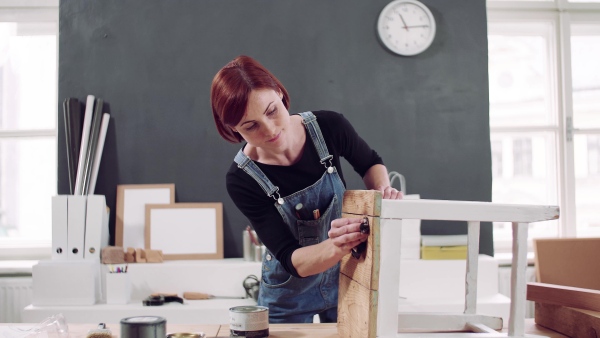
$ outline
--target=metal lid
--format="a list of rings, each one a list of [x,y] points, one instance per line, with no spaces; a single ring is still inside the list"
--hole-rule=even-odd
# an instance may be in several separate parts
[[[156,316],[137,316],[133,317],[130,317],[121,319],[120,323],[122,324],[133,325],[154,325],[164,323],[166,323],[166,319],[162,317]]]
[[[268,311],[268,308],[263,306],[237,306],[229,309],[229,311],[241,313],[246,313],[259,312]]]

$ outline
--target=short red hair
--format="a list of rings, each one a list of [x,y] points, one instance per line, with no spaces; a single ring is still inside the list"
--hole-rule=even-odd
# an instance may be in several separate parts
[[[226,140],[232,143],[240,143],[243,139],[239,133],[233,131],[231,127],[236,126],[244,116],[248,102],[248,98],[252,90],[259,89],[271,89],[283,95],[282,101],[287,110],[289,109],[290,99],[287,91],[278,79],[263,66],[251,57],[242,55],[237,57],[219,70],[213,79],[210,93],[212,110],[217,129],[220,135]]]

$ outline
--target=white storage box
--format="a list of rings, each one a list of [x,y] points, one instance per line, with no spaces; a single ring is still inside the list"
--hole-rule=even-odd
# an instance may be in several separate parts
[[[73,261],[63,260],[61,261],[41,261],[37,264],[33,266],[32,272],[33,278],[33,305],[39,306],[48,305],[91,305],[95,304],[97,300],[102,298],[100,288],[100,262],[81,260]]]

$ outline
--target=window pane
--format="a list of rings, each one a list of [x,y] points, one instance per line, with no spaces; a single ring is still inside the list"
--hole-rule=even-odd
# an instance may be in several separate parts
[[[0,22],[0,129],[5,130],[32,129],[54,129],[56,125],[57,70],[56,63],[57,48],[56,37],[56,23],[30,23]]]
[[[56,169],[57,165],[56,143],[55,138],[40,138],[20,139],[0,139],[0,237],[36,239],[51,240],[51,196],[56,195]]]
[[[490,112],[490,125],[495,127],[506,126],[529,126],[556,125],[555,101],[552,89],[554,80],[549,59],[549,39],[551,35],[551,25],[543,23],[534,24],[494,23],[489,25],[490,31],[488,36],[489,62]]]
[[[576,207],[577,237],[600,237],[600,135],[576,135],[574,139],[575,153],[576,189]]]
[[[503,174],[503,157],[502,140],[491,140],[492,163],[492,171],[493,177],[501,177]]]
[[[512,151],[513,159],[513,172],[514,176],[528,177],[532,176],[532,151],[531,138],[527,137],[521,137],[513,139],[513,153]]]
[[[572,70],[573,92],[574,127],[579,128],[600,128],[600,61],[600,25],[590,25],[574,24],[572,28],[571,46],[572,52]]]
[[[492,159],[493,173],[493,186],[492,201],[496,203],[542,205],[558,205],[556,146],[555,134],[551,132],[507,133],[499,133],[493,132],[491,136],[493,154]],[[558,221],[547,221],[530,224],[529,238],[558,237]],[[512,228],[510,223],[496,222],[494,226],[494,241],[512,240]]]

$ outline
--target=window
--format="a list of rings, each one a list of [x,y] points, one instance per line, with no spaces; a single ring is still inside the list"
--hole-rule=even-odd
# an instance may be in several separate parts
[[[597,60],[600,55],[600,1],[534,0],[521,1],[487,0],[490,104],[490,122],[493,170],[493,202],[559,205],[562,217],[556,221],[541,222],[531,225],[528,238],[600,236],[600,189],[600,65]],[[511,227],[504,223],[494,223],[494,237],[496,252],[500,253],[510,251],[512,234]]]
[[[596,135],[592,135],[587,137],[587,160],[584,156],[583,161],[587,162],[588,171],[586,176],[595,176],[600,174],[600,137]]]
[[[491,140],[492,162],[492,172],[493,178],[501,178],[503,175],[503,147],[502,149],[503,144],[501,140]]]
[[[523,137],[513,140],[513,162],[514,168],[513,172],[515,176],[523,176],[528,177],[532,176],[532,158],[531,139]]]
[[[598,192],[600,188],[599,162],[600,148],[600,68],[597,61],[600,56],[600,16],[595,17],[588,14],[579,13],[572,16],[570,45],[571,49],[572,88],[573,116],[572,122],[573,128],[574,177],[575,182],[576,230],[577,236],[582,237],[600,236],[600,198]]]
[[[56,195],[57,122],[57,55],[58,5],[54,0],[38,4],[34,1],[23,1],[11,6],[0,4],[0,258],[39,258],[49,256],[51,237],[51,196]]]

